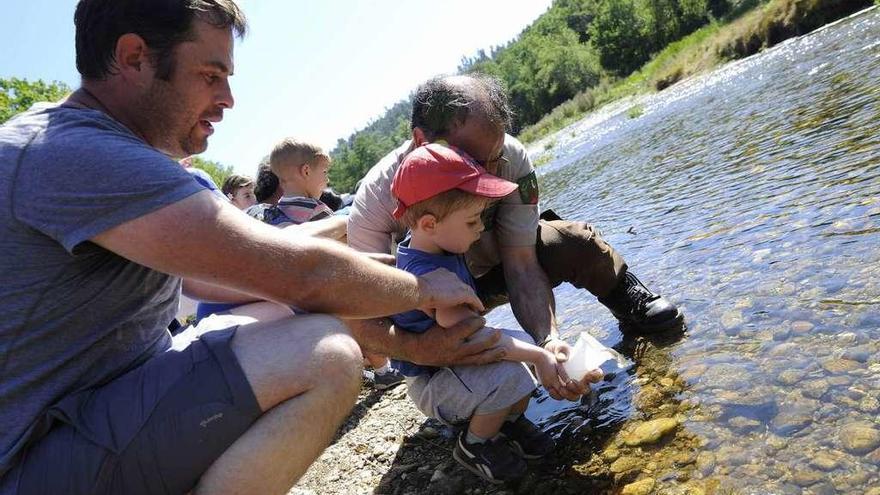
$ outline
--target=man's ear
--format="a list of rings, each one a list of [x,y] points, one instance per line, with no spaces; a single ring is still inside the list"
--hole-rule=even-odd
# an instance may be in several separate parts
[[[437,221],[435,215],[428,213],[426,213],[419,218],[416,223],[418,229],[427,233],[433,233],[436,228]]]
[[[311,171],[311,166],[307,163],[305,163],[300,166],[300,172],[304,177],[308,177],[310,175]]]
[[[421,146],[429,142],[426,137],[424,131],[418,127],[414,127],[412,130],[412,136],[413,144],[417,147]]]
[[[234,195],[231,193],[226,193],[226,196],[230,201],[234,199]]]
[[[115,52],[115,66],[118,71],[126,80],[133,81],[143,80],[146,78],[152,79],[154,70],[150,62],[149,55],[149,50],[143,38],[136,34],[132,33],[126,33],[117,40]]]

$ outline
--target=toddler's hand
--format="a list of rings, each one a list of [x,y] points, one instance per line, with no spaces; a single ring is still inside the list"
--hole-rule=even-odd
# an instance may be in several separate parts
[[[555,355],[549,352],[545,351],[541,354],[542,358],[533,363],[534,368],[538,379],[552,397],[559,398],[559,390],[563,388],[564,384],[560,379],[558,372],[558,367],[561,367],[561,363],[558,363]]]

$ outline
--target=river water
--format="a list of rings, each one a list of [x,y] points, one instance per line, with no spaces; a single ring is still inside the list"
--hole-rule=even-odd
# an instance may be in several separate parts
[[[545,146],[552,157],[541,169],[542,207],[553,207],[562,217],[592,222],[627,260],[634,274],[683,308],[687,324],[683,332],[646,339],[623,336],[611,315],[588,294],[565,285],[555,290],[561,331],[571,341],[583,330],[626,354],[634,363],[594,387],[595,393],[578,405],[543,397],[534,400],[529,415],[559,436],[561,446],[573,453],[559,473],[560,479],[579,480],[610,493],[627,484],[651,479],[656,493],[880,493],[880,183],[880,12],[876,8],[633,103],[634,110],[621,109],[563,130]],[[630,446],[624,441],[636,426],[665,417],[679,425],[655,442]],[[516,325],[508,308],[491,313],[489,323],[502,326]]]

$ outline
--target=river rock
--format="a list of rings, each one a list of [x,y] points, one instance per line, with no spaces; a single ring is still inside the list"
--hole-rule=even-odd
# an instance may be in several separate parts
[[[841,443],[845,450],[851,453],[862,455],[880,447],[880,430],[874,424],[865,422],[857,422],[848,424],[842,427],[839,434]]]
[[[612,463],[610,467],[610,472],[617,474],[625,473],[636,469],[641,466],[641,461],[638,457],[626,456],[619,458]]]
[[[647,478],[627,485],[621,490],[621,495],[647,495],[651,493],[655,484],[655,480],[651,478]]]
[[[808,332],[812,330],[815,326],[814,324],[808,321],[796,321],[791,323],[791,329],[794,333],[799,334],[803,334]]]
[[[783,436],[789,436],[803,429],[812,423],[812,415],[817,410],[817,406],[812,405],[816,401],[803,401],[801,403],[790,405],[779,413],[772,421],[772,427],[777,434]]]
[[[797,469],[792,474],[792,481],[799,486],[806,487],[814,484],[824,479],[825,475],[817,471],[805,469]]]
[[[853,371],[862,367],[861,362],[840,358],[833,358],[823,361],[821,364],[825,370],[831,373],[845,373]]]
[[[742,311],[736,310],[731,310],[724,313],[721,317],[721,321],[722,327],[726,330],[730,330],[737,327],[741,326],[744,321],[744,319],[742,315]]]
[[[740,416],[736,416],[731,418],[728,422],[728,425],[734,430],[743,433],[751,431],[756,429],[760,427],[762,423],[753,419]]]
[[[664,435],[676,429],[679,425],[679,421],[672,418],[660,418],[643,423],[639,425],[624,438],[624,442],[629,446],[635,446],[655,443]]]
[[[880,409],[880,402],[876,397],[870,396],[866,396],[859,402],[858,409],[863,412],[868,413],[877,413]]]
[[[867,363],[871,357],[874,353],[872,349],[868,346],[859,346],[848,349],[843,353],[842,358],[855,361],[862,363]]]
[[[706,451],[701,451],[697,456],[695,465],[698,470],[705,476],[709,476],[714,471],[716,464],[716,458],[714,454],[710,452]]]
[[[815,399],[819,399],[829,390],[829,385],[827,381],[822,379],[817,380],[812,380],[807,382],[802,385],[802,390],[804,394],[808,397]]]
[[[781,356],[786,357],[791,355],[799,350],[801,346],[797,344],[790,342],[786,342],[780,344],[773,347],[767,351],[767,355],[773,357],[779,357]]]
[[[801,370],[788,369],[783,371],[777,376],[776,381],[784,385],[793,385],[799,382],[804,376],[804,372]]]
[[[810,465],[824,471],[831,471],[837,468],[840,464],[840,454],[836,455],[829,452],[819,451],[814,454],[810,462]]]
[[[708,387],[717,388],[728,390],[738,390],[751,385],[753,377],[750,371],[746,366],[726,363],[720,363],[707,368],[700,378],[696,378],[700,383]]]

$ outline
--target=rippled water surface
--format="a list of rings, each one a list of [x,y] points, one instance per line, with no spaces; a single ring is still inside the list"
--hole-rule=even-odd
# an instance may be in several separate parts
[[[688,324],[684,334],[647,340],[624,338],[610,314],[592,297],[567,285],[556,289],[560,328],[571,339],[583,329],[632,358],[635,365],[596,387],[597,394],[582,404],[559,403],[544,397],[534,402],[530,414],[581,451],[568,473],[606,474],[617,483],[652,478],[658,491],[693,486],[736,493],[866,493],[880,484],[880,199],[880,13],[875,9],[643,100],[643,115],[632,119],[625,110],[598,125],[582,125],[563,131],[549,152],[555,157],[541,169],[542,207],[553,207],[562,217],[595,223],[643,281],[684,308]],[[674,418],[681,425],[660,443],[628,448],[617,440],[633,425],[656,418]],[[500,326],[516,324],[507,308],[493,312],[489,321]],[[615,472],[614,461],[629,456],[641,463],[632,469]]]

